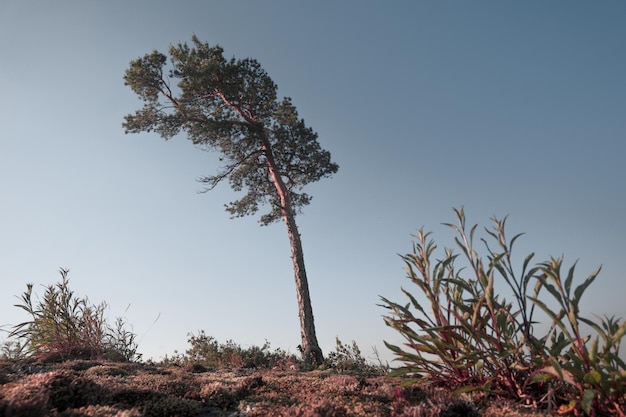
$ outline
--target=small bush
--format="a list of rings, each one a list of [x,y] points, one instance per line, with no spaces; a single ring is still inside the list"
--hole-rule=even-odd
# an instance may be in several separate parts
[[[193,373],[208,369],[226,369],[249,368],[269,369],[273,368],[311,370],[309,366],[303,363],[302,359],[279,348],[272,350],[269,342],[265,341],[264,346],[253,346],[245,348],[231,340],[221,343],[201,330],[196,334],[188,333],[188,342],[190,346],[183,355],[175,350],[174,355],[165,357],[159,364],[166,366],[172,365],[188,367]],[[336,350],[329,353],[322,367],[335,369],[339,372],[343,372],[376,375],[387,374],[388,366],[383,364],[375,351],[379,364],[373,364],[363,357],[355,340],[349,345],[336,338]]]
[[[117,317],[115,321],[114,327],[108,327],[108,331],[103,341],[106,348],[106,351],[103,356],[107,359],[120,359],[130,361],[140,361],[142,356],[141,354],[137,352],[138,346],[135,333],[127,329],[127,323],[123,317]]]
[[[572,291],[575,265],[570,268],[566,276],[561,276],[562,258],[530,266],[534,253],[524,259],[519,274],[513,266],[511,253],[518,234],[509,241],[505,234],[505,220],[493,219],[493,227],[485,230],[489,239],[482,239],[487,254],[484,258],[478,255],[473,242],[477,225],[467,230],[464,210],[455,210],[458,224],[446,224],[456,232],[455,241],[469,267],[457,267],[459,255],[446,248],[441,259],[435,259],[436,246],[427,233],[420,229],[415,237],[413,252],[402,257],[407,267],[408,277],[427,300],[429,310],[408,290],[401,288],[409,302],[405,304],[395,303],[381,296],[382,306],[390,312],[384,319],[387,325],[398,331],[406,341],[403,348],[384,342],[402,364],[392,373],[428,379],[458,388],[462,391],[478,391],[510,397],[560,412],[584,412],[589,415],[623,414],[626,407],[626,366],[618,356],[620,342],[626,332],[626,324],[615,318],[604,318],[598,322],[580,316],[578,307],[583,293],[598,275],[599,269]],[[535,307],[539,307],[552,322],[547,334],[538,338],[533,332]],[[513,294],[513,302],[496,293],[496,285],[502,284]],[[580,323],[590,325],[598,335],[592,340],[581,332]],[[555,311],[549,307],[555,300],[558,307]],[[552,299],[550,303],[544,300],[543,294]]]
[[[376,375],[381,375],[387,373],[387,367],[383,365],[379,358],[378,366],[372,363],[362,356],[360,349],[354,339],[350,345],[342,343],[338,336],[336,338],[336,350],[329,352],[325,361],[325,366],[335,369],[339,372],[343,372]],[[375,355],[378,352],[374,351]]]
[[[262,368],[266,369],[275,367],[289,361],[298,361],[294,356],[279,348],[272,351],[270,344],[266,340],[262,347],[256,346],[245,348],[231,340],[221,343],[211,336],[206,335],[205,330],[200,330],[196,336],[192,333],[188,333],[188,342],[191,346],[183,355],[175,351],[174,355],[170,357],[166,356],[161,362],[162,365],[178,365],[182,366],[199,365],[212,369],[255,368]]]
[[[15,359],[18,360],[24,358],[24,348],[22,340],[13,340],[9,339],[3,341],[0,350],[0,359],[7,359],[11,360]]]
[[[47,287],[42,299],[38,301],[33,301],[33,284],[27,284],[27,289],[21,296],[22,304],[15,305],[27,312],[31,320],[16,325],[9,335],[10,338],[17,338],[17,345],[7,345],[19,347],[19,352],[10,352],[14,355],[18,355],[25,350],[27,355],[52,357],[64,359],[76,357],[92,358],[110,355],[126,360],[139,359],[136,350],[135,335],[125,329],[123,319],[117,318],[115,329],[108,326],[104,314],[107,306],[104,302],[95,306],[90,304],[88,298],[78,298],[69,287],[68,269],[60,269],[62,280],[58,283]]]

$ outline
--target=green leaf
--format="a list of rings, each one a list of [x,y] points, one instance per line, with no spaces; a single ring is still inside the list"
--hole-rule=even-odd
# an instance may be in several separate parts
[[[578,323],[577,308],[570,302],[568,314],[568,319],[576,335],[579,333],[578,327]]]
[[[592,342],[592,343],[589,349],[589,360],[592,364],[596,362],[597,355],[598,351],[598,345],[599,339],[597,336]]]
[[[576,263],[574,263],[568,272],[568,276],[566,278],[564,286],[565,288],[566,294],[568,298],[570,297],[570,293],[571,285],[573,280]]]
[[[507,314],[503,311],[502,311],[500,312],[499,312],[496,318],[498,328],[501,329],[505,329],[509,326],[508,319],[509,318]]]
[[[542,309],[549,317],[553,322],[562,332],[567,338],[571,343],[575,339],[573,339],[564,322],[560,319],[558,315],[551,310],[545,303],[533,297],[528,297],[531,301]]]
[[[536,373],[532,376],[531,381],[533,383],[544,382],[558,377],[551,374],[539,372],[540,373]]]
[[[626,321],[622,322],[617,330],[613,335],[611,339],[611,346],[617,346],[620,344],[619,343],[626,333]]]
[[[472,288],[468,282],[462,279],[454,278],[450,278],[446,280],[451,284],[460,287],[464,290],[470,293],[472,292]]]
[[[601,269],[601,267],[600,267],[595,271],[580,285],[576,288],[574,294],[574,298],[573,300],[576,305],[578,305],[579,301],[582,296],[584,292],[595,279],[598,275]]]
[[[564,305],[564,301],[562,296],[558,290],[552,284],[548,283],[546,278],[542,277],[538,277],[544,287],[548,290],[559,303],[562,307]]]
[[[516,240],[520,237],[524,235],[524,233],[520,233],[516,235],[510,240],[509,247],[512,248]],[[532,258],[532,253],[531,256]],[[504,227],[504,224],[503,225]]]
[[[467,248],[463,242],[457,237],[454,238],[454,239],[458,247],[462,250],[464,254],[468,259],[471,257],[470,253],[471,253],[469,248]]]
[[[470,238],[469,242],[470,246],[472,245],[474,238],[475,231],[478,225],[476,223],[471,229],[469,234]]]
[[[552,361],[553,365],[542,368],[539,372],[556,377],[561,380],[575,387],[580,387],[580,384],[576,380],[572,373],[566,370],[563,370],[557,361]]]
[[[399,353],[402,352],[402,349],[395,345],[391,344],[386,341],[383,341],[383,342],[388,349],[395,353]]]
[[[484,361],[480,360],[476,363],[476,365],[475,367],[476,373],[480,374],[484,366]]]
[[[413,295],[404,289],[402,289],[402,291],[409,299],[414,308],[418,309],[419,311],[423,311],[423,309],[422,307]]]
[[[588,325],[594,330],[602,337],[605,342],[609,341],[608,340],[607,336],[602,328],[597,323],[583,317],[579,317],[579,320]]]
[[[597,370],[593,369],[587,373],[583,378],[584,382],[590,385],[598,386],[601,383],[602,377],[601,375]]]
[[[583,392],[582,401],[582,408],[585,413],[589,415],[591,415],[591,410],[593,405],[593,401],[596,396],[596,391],[592,389],[587,389]]]
[[[457,389],[452,392],[456,395],[479,391],[483,391],[483,387],[479,386],[467,385]]]

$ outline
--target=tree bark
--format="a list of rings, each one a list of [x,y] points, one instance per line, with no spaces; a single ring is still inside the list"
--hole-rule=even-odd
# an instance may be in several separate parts
[[[319,365],[323,363],[324,358],[318,343],[315,330],[314,320],[304,260],[302,245],[294,214],[288,189],[276,165],[270,145],[268,140],[265,140],[264,151],[272,179],[280,198],[282,215],[286,226],[290,242],[293,264],[301,332],[303,358],[306,364],[312,364]]]
[[[322,351],[319,347],[316,335],[311,301],[310,297],[301,241],[293,213],[288,213],[291,209],[283,211],[291,246],[295,280],[301,331],[303,354],[305,363],[320,365],[323,361]]]
[[[301,331],[303,358],[306,364],[322,365],[324,358],[317,340],[305,266],[302,245],[291,202],[289,190],[275,161],[271,143],[265,130],[259,134],[263,144],[261,150],[265,155],[272,181],[279,195],[283,219],[286,225],[291,247],[297,298]],[[254,117],[229,101],[222,92],[217,93],[223,101],[232,108],[249,124],[256,124]]]

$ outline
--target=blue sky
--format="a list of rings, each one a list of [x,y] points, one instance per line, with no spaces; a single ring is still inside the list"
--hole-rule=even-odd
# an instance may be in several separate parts
[[[335,335],[345,342],[356,340],[366,357],[376,345],[383,358],[391,358],[381,340],[401,341],[382,321],[378,295],[404,302],[399,287],[408,285],[399,255],[411,251],[411,236],[420,226],[432,231],[440,247],[452,246],[451,233],[440,223],[453,221],[452,207],[464,206],[471,223],[489,224],[490,216],[509,216],[509,234],[525,232],[516,249],[520,261],[533,250],[538,261],[564,254],[568,265],[577,260],[580,281],[601,264],[604,271],[588,292],[583,311],[626,317],[625,295],[626,173],[626,3],[573,1],[529,2],[324,1],[314,2],[266,1],[133,1],[5,1],[0,2],[0,273],[0,325],[14,325],[26,318],[14,305],[30,281],[42,295],[43,286],[59,281],[58,268],[70,268],[70,287],[93,302],[107,301],[109,318],[124,314],[136,333],[145,359],[186,350],[187,333],[202,329],[219,340],[231,339],[245,346],[269,343],[295,353],[300,341],[295,292],[288,240],[283,223],[261,228],[255,218],[230,220],[222,205],[236,198],[226,183],[205,195],[197,178],[215,173],[217,156],[197,150],[182,136],[166,142],[154,134],[124,135],[122,117],[142,105],[121,79],[129,61],[155,49],[165,52],[170,43],[189,42],[193,32],[203,41],[224,46],[226,56],[256,58],[279,86],[279,95],[291,97],[299,112],[341,168],[335,176],[308,187],[314,199],[299,218],[318,336],[325,353],[334,347]]]

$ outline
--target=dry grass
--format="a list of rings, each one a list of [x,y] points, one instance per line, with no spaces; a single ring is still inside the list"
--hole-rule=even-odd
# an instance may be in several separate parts
[[[0,363],[0,415],[37,417],[50,416],[102,416],[113,417],[166,416],[237,417],[279,416],[324,417],[357,416],[432,416],[451,417],[480,416],[491,417],[518,416],[538,416],[542,414],[514,404],[475,396],[456,396],[445,388],[425,385],[404,387],[402,378],[340,374],[333,371],[244,370],[207,372],[200,368],[164,367],[143,364],[100,361],[75,360],[61,363],[45,363],[30,361],[5,361]]]

